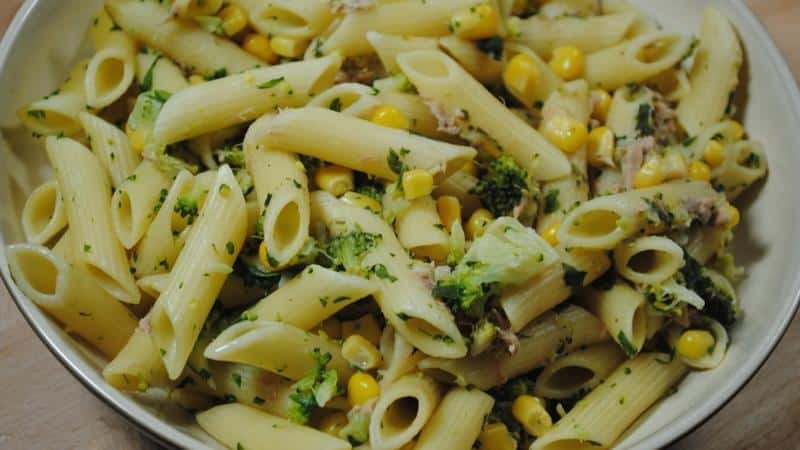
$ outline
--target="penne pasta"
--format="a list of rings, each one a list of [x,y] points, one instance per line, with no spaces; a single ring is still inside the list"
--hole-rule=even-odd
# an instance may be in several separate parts
[[[610,335],[619,345],[628,357],[633,357],[641,351],[647,336],[647,325],[646,300],[644,295],[633,289],[624,282],[618,281],[609,290],[587,289],[579,295],[581,305],[600,319],[605,325]]]
[[[119,188],[123,183],[135,170],[141,161],[141,156],[132,149],[128,137],[122,130],[98,117],[87,113],[80,113],[79,118],[90,141],[91,149],[109,173],[113,188]]]
[[[102,41],[96,53],[88,63],[85,80],[86,101],[89,107],[99,109],[109,106],[125,94],[135,78],[136,66],[136,43],[133,38],[123,31],[113,31],[108,33]]]
[[[424,427],[414,448],[418,450],[471,450],[480,433],[485,419],[490,413],[495,402],[491,396],[478,390],[472,390],[461,388],[453,388],[443,398],[432,417]]]
[[[423,428],[425,424],[429,421],[441,399],[440,387],[431,379],[420,374],[411,374],[403,377],[385,387],[374,406],[370,420],[369,431],[369,444],[375,450],[399,448],[411,441]]]
[[[60,193],[58,184],[55,180],[51,180],[34,189],[29,196],[23,208],[21,222],[25,238],[29,243],[44,245],[60,233],[67,225],[68,220],[63,198]]]

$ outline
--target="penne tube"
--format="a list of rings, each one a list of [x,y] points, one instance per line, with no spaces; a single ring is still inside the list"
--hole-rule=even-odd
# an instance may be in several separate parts
[[[472,148],[435,141],[400,130],[385,127],[321,108],[308,107],[294,110],[286,110],[276,115],[263,117],[252,125],[245,140],[245,148],[267,148],[274,150],[299,153],[390,180],[396,180],[398,175],[390,165],[392,155],[409,169],[426,169],[438,179],[442,179],[476,156],[476,151]],[[307,130],[314,130],[313,136],[308,134]]]
[[[146,316],[135,330],[129,340],[122,349],[103,369],[102,375],[108,383],[118,389],[125,391],[138,391],[143,392],[152,387],[163,387],[169,385],[169,378],[157,347],[152,338],[149,328],[149,317]]]
[[[166,198],[162,198],[162,192],[166,192],[171,183],[171,175],[162,171],[153,161],[145,160],[133,171],[132,175],[126,178],[112,196],[111,207],[112,224],[116,235],[126,249],[131,249],[142,239],[156,216],[155,211],[160,202],[166,202]]]
[[[317,265],[310,265],[294,278],[247,310],[246,315],[256,317],[260,320],[277,321],[305,330],[310,330],[345,307],[375,292],[378,288],[378,284],[372,280],[331,270]]]
[[[357,83],[343,83],[335,85],[313,98],[307,105],[310,106],[324,108],[339,112],[346,115],[363,119],[368,119],[376,108],[381,105],[381,101],[373,89],[365,85]]]
[[[677,65],[691,50],[692,42],[690,38],[667,32],[657,32],[641,36],[612,47],[587,55],[586,62],[585,77],[592,87],[597,87],[608,90],[613,90],[631,83],[641,83]]]
[[[65,82],[51,94],[18,110],[17,116],[22,123],[33,132],[44,136],[57,135],[73,136],[83,130],[77,115],[87,110],[85,82],[89,60],[82,60],[75,64]]]
[[[477,140],[482,148],[496,155],[500,153],[510,155],[536,180],[550,180],[560,178],[570,173],[570,166],[565,156],[561,152],[534,129],[513,113],[453,60],[442,52],[425,50],[406,53],[399,56],[398,61],[405,74],[416,87],[420,94],[433,102],[443,115],[457,122],[459,117],[465,124],[456,124],[461,133],[468,131],[463,128],[469,126],[471,131],[479,136]]]
[[[196,419],[201,428],[229,449],[268,450],[274,448],[275,443],[290,443],[291,448],[323,450],[348,450],[352,448],[348,442],[311,428],[302,426],[251,407],[240,404],[232,403],[214,407],[196,415]]]
[[[48,156],[54,169],[65,204],[75,254],[78,260],[107,292],[122,302],[137,304],[140,299],[140,293],[131,274],[126,254],[121,243],[117,240],[113,230],[111,215],[111,186],[99,159],[86,148],[76,141],[66,138],[49,137],[46,142]]]
[[[189,84],[184,75],[182,70],[172,61],[168,58],[155,51],[145,48],[138,52],[136,59],[136,76],[142,91],[158,90],[174,94],[188,87]]]
[[[299,380],[316,367],[315,350],[323,354],[330,353],[332,358],[329,367],[335,369],[342,379],[347,379],[354,372],[341,353],[341,345],[324,337],[316,335],[285,323],[261,320],[252,321],[246,320],[230,326],[212,341],[205,350],[204,356],[211,360],[245,364],[257,367],[293,380]]]
[[[124,95],[135,79],[136,65],[136,43],[133,38],[123,31],[112,31],[104,38],[96,53],[89,62],[85,79],[86,100],[89,107],[99,109],[109,106]]]
[[[251,26],[262,34],[269,36],[282,36],[305,40],[309,40],[322,33],[335,18],[330,3],[325,0],[271,0],[267,2],[256,0],[234,0],[234,4],[238,5],[246,11]]]
[[[216,393],[224,398],[233,398],[238,402],[261,410],[279,417],[286,417],[289,409],[290,397],[294,390],[292,388],[293,383],[285,378],[249,365],[209,361],[209,373],[202,373],[201,377],[209,377],[214,383]]]
[[[390,74],[397,74],[403,72],[397,63],[397,56],[402,53],[415,50],[435,50],[439,47],[436,38],[430,37],[405,36],[380,33],[375,31],[370,31],[366,33],[366,38],[381,61],[385,70]]]
[[[167,100],[157,118],[153,132],[153,140],[163,146],[254,120],[279,108],[303,106],[313,97],[331,86],[343,60],[336,54],[325,58],[257,69],[192,86],[177,93]],[[207,108],[212,103],[215,108]]]
[[[600,319],[603,323],[611,336],[619,345],[628,357],[633,357],[641,350],[647,337],[647,315],[646,308],[647,302],[644,295],[630,287],[627,283],[619,281],[610,289],[602,290],[589,288],[580,293],[579,297],[581,305]]]
[[[684,250],[669,238],[658,236],[647,236],[627,243],[623,243],[614,250],[614,261],[617,272],[628,280],[636,284],[658,284],[670,278],[677,273],[684,264]]]
[[[381,386],[388,385],[403,376],[416,370],[417,363],[425,356],[420,352],[415,352],[414,347],[409,344],[402,335],[396,332],[393,327],[387,326],[384,330],[380,343],[380,350],[382,358],[385,363],[383,369],[378,372],[381,374],[380,381]]]
[[[512,39],[528,47],[545,59],[549,59],[555,48],[566,45],[574,45],[586,53],[590,53],[602,50],[620,43],[636,20],[636,13],[624,13],[584,18],[559,17],[558,19],[552,19],[534,16],[518,21],[519,35]]]
[[[572,352],[558,359],[546,367],[537,378],[534,390],[535,395],[543,398],[565,400],[590,391],[600,384],[621,364],[627,359],[625,355],[615,343],[609,342],[592,346]]]
[[[132,148],[127,135],[115,126],[94,115],[86,113],[80,113],[79,119],[90,140],[90,144],[93,151],[110,175],[113,188],[119,188],[138,166],[142,159]]]
[[[447,36],[439,39],[438,43],[441,48],[456,61],[474,78],[478,81],[484,84],[493,85],[497,84],[501,79],[504,65],[502,61],[503,55],[491,55],[479,49],[474,42],[465,40],[455,36]]]
[[[700,36],[700,45],[696,52],[693,65],[689,76],[690,92],[680,103],[676,111],[680,123],[690,135],[696,135],[706,128],[718,122],[726,114],[729,102],[739,83],[739,72],[744,60],[743,50],[736,32],[729,20],[716,10],[710,7],[705,9]]]
[[[441,392],[437,383],[430,378],[418,373],[405,376],[384,388],[373,408],[369,428],[370,444],[373,450],[386,450],[400,448],[412,440],[423,428],[425,424],[429,421],[441,399]]]
[[[9,268],[15,282],[22,292],[64,326],[65,331],[80,337],[107,357],[113,358],[124,346],[136,327],[136,319],[126,308],[113,297],[102,289],[92,276],[81,267],[70,264],[45,247],[27,244],[17,244],[8,247],[7,253]]]
[[[507,43],[505,47],[507,60],[509,61],[517,55],[524,55],[532,60],[538,71],[539,77],[531,93],[534,104],[530,103],[531,98],[518,96],[513,89],[509,91],[528,108],[534,107],[536,102],[544,102],[549,98],[552,93],[557,91],[564,83],[562,79],[553,71],[549,64],[542,59],[539,55],[528,47],[524,45],[516,43]]]
[[[232,42],[214,35],[189,21],[179,20],[172,17],[169,9],[153,2],[144,2],[137,0],[109,0],[106,5],[108,12],[117,24],[134,38],[152,48],[159,50],[188,70],[209,77],[216,76],[222,73],[231,74],[254,68],[263,64],[259,59],[251,55]]]
[[[550,312],[542,316],[518,333],[520,340],[517,351],[512,355],[504,349],[456,360],[437,358],[428,358],[421,361],[418,366],[424,372],[438,379],[463,386],[472,385],[483,391],[502,384],[513,378],[545,365],[559,354],[608,340],[605,325],[594,316],[580,307],[569,306],[558,312]],[[489,366],[493,370],[485,370]]]
[[[759,143],[752,141],[746,140],[727,145],[725,151],[725,160],[723,164],[712,171],[712,177],[716,185],[724,188],[725,194],[730,201],[734,200],[749,187],[767,175],[767,155],[763,146]]]
[[[63,198],[60,193],[58,184],[55,180],[51,180],[34,189],[29,196],[23,208],[21,220],[22,228],[27,242],[40,245],[44,245],[66,228],[68,220]]]
[[[396,218],[395,227],[397,237],[403,247],[411,251],[414,256],[420,259],[426,258],[439,263],[445,263],[450,252],[449,235],[441,221],[437,208],[436,201],[430,196],[426,196],[411,201],[410,205]]]
[[[434,414],[423,429],[414,448],[416,450],[471,450],[483,427],[485,419],[491,412],[495,401],[493,397],[479,390],[460,388],[453,388],[444,397],[438,406]]]
[[[172,270],[170,281],[166,289],[159,297],[150,313],[153,339],[158,347],[170,378],[174,380],[181,374],[208,315],[244,243],[247,221],[245,201],[238,183],[226,164],[219,169],[206,201],[189,233],[184,250],[180,253]]]
[[[467,347],[450,311],[444,304],[433,297],[430,288],[411,269],[412,261],[387,223],[380,217],[360,207],[347,204],[324,192],[318,191],[311,195],[312,221],[322,221],[333,236],[356,230],[381,236],[380,242],[363,260],[364,267],[379,268],[381,275],[373,275],[381,287],[373,295],[388,322],[412,345],[428,354],[448,358],[459,358],[466,355]]]
[[[378,95],[379,100],[384,104],[397,108],[411,123],[410,132],[436,140],[450,142],[454,142],[454,137],[440,130],[438,121],[422,98],[418,95],[407,93],[387,91],[381,91]]]
[[[565,416],[560,419],[551,430],[536,440],[531,446],[531,450],[554,450],[563,448],[567,445],[581,449],[587,449],[597,446],[610,449],[623,432],[657,401],[661,398],[687,373],[688,369],[681,361],[666,354],[648,353],[641,355],[617,368],[606,381],[586,396]]]

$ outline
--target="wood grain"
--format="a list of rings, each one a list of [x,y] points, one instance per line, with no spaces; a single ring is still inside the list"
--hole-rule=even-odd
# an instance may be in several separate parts
[[[65,449],[128,449],[157,450],[159,446],[151,442],[79,384],[54,358],[28,327],[4,290],[0,288],[0,398],[4,399],[0,412],[0,448]],[[671,447],[675,450],[704,449],[750,449],[757,450],[797,448],[800,441],[800,389],[795,388],[800,374],[800,322],[796,317],[787,334],[763,368],[735,399],[703,426]],[[800,26],[800,3],[796,0],[749,0],[749,4],[766,25],[790,63],[796,77],[800,77]],[[22,0],[0,0],[0,35],[5,29]]]

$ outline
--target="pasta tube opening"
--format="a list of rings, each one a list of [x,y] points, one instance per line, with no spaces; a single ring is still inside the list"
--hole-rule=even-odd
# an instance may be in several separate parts
[[[383,450],[399,448],[413,439],[421,430],[433,413],[441,397],[438,386],[430,378],[418,375],[407,375],[387,387],[379,398],[374,407],[370,422],[370,442],[373,448]]]
[[[102,108],[109,105],[121,97],[129,88],[135,77],[135,44],[132,38],[121,32],[109,35],[106,43],[106,47],[99,51],[90,61],[86,73],[86,97],[88,105],[94,108]]]
[[[265,212],[264,233],[269,256],[283,265],[294,257],[303,245],[307,237],[307,226],[303,226],[304,221],[301,212],[301,208],[293,198],[288,196],[276,196],[280,199],[285,199],[286,203],[278,205],[270,205]]]
[[[22,225],[25,236],[28,241],[35,244],[44,244],[51,239],[67,225],[66,211],[56,182],[52,181],[44,184],[33,191],[26,202],[22,215]]]
[[[615,249],[614,256],[617,271],[624,277],[635,283],[646,284],[657,284],[670,278],[684,265],[683,249],[668,238],[653,236],[639,239],[621,246]]]
[[[314,106],[331,109],[354,117],[365,118],[381,103],[373,93],[372,89],[365,85],[354,83],[346,83],[333,86],[312,99],[308,106]]]
[[[14,275],[14,280],[24,292],[29,293],[37,303],[45,303],[54,298],[59,288],[59,276],[61,269],[51,252],[39,251],[34,247],[28,246],[11,246],[8,250],[9,267],[16,268]]]

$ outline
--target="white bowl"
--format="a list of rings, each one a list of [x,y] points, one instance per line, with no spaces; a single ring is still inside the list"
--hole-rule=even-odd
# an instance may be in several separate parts
[[[749,74],[742,82],[748,94],[744,120],[750,136],[763,142],[768,150],[770,173],[768,180],[745,196],[741,203],[744,217],[737,233],[736,246],[739,262],[745,265],[749,275],[738,289],[746,317],[732,331],[732,344],[723,365],[709,373],[692,373],[679,387],[677,394],[668,397],[654,408],[630,430],[619,444],[620,448],[659,448],[677,440],[720,409],[757,371],[780,339],[798,306],[800,289],[800,239],[795,238],[794,227],[800,223],[800,209],[792,197],[800,191],[800,150],[796,143],[800,141],[800,95],[786,63],[763,28],[741,0],[633,0],[669,29],[696,34],[704,6],[713,5],[733,20],[746,46]],[[0,46],[0,124],[6,136],[29,169],[31,182],[38,183],[49,174],[41,146],[20,128],[14,112],[17,108],[55,89],[84,49],[84,33],[101,0],[28,0],[14,19]],[[121,393],[105,383],[100,374],[102,362],[65,334],[11,283],[6,261],[5,245],[19,240],[13,218],[18,216],[19,200],[15,203],[7,200],[15,195],[9,181],[9,167],[5,163],[0,170],[0,217],[3,221],[0,239],[0,268],[3,280],[25,318],[54,355],[92,392],[132,422],[163,443],[184,448],[220,448],[196,426],[190,416],[174,412],[152,398]]]

